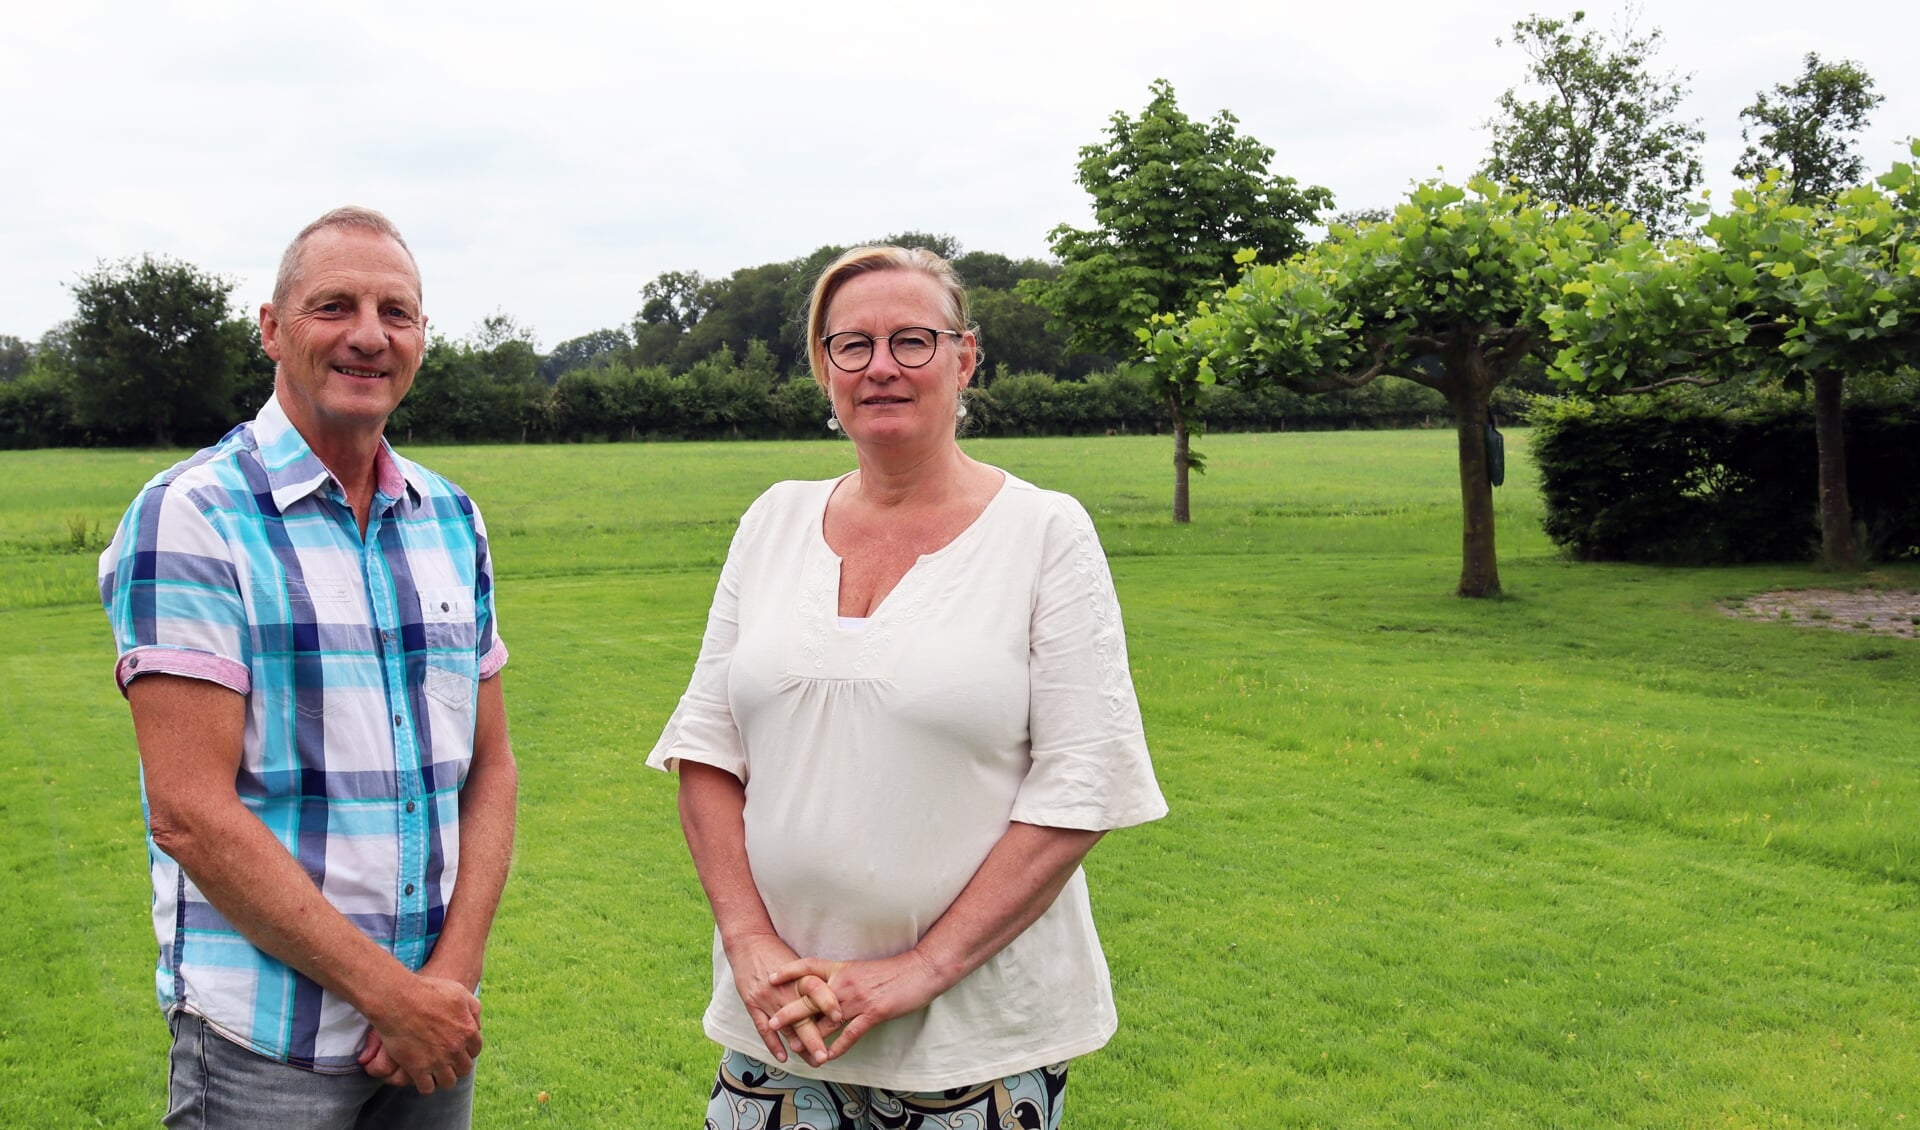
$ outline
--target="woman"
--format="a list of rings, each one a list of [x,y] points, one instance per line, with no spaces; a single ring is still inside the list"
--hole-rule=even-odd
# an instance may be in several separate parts
[[[694,677],[647,763],[680,773],[679,806],[692,858],[716,919],[713,995],[704,1028],[725,1049],[707,1126],[948,1126],[974,1111],[991,1125],[1058,1126],[1068,1058],[1103,1046],[1118,1024],[1079,862],[1106,830],[1156,819],[1166,811],[1149,764],[1110,575],[1090,521],[1078,503],[968,458],[954,438],[979,353],[960,282],[946,262],[924,250],[864,246],[842,255],[815,284],[807,324],[812,371],[833,405],[828,425],[852,439],[859,466],[835,481],[778,483],[743,516],[722,573]]]

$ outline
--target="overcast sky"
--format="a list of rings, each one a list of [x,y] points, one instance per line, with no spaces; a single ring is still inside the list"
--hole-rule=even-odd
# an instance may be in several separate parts
[[[1275,150],[1274,171],[1333,189],[1339,208],[1391,205],[1418,178],[1465,178],[1483,160],[1496,97],[1522,80],[1523,55],[1494,41],[1531,10],[1563,16],[1573,9],[1526,0],[1156,3],[1061,4],[1032,0],[910,5],[831,0],[797,3],[470,2],[457,4],[108,3],[72,0],[11,10],[0,49],[0,331],[33,340],[73,312],[68,285],[100,261],[163,253],[235,280],[235,306],[251,311],[267,297],[278,252],[305,221],[342,202],[379,207],[403,228],[422,266],[427,310],[437,330],[459,338],[497,310],[534,329],[542,347],[631,320],[645,282],[672,268],[714,275],[908,229],[951,234],[967,249],[1041,257],[1056,223],[1090,224],[1090,205],[1073,180],[1078,147],[1099,140],[1112,113],[1139,114],[1153,78],[1168,78],[1190,117],[1233,111],[1245,131]],[[1704,159],[1718,200],[1732,187],[1743,108],[1760,89],[1797,77],[1805,52],[1862,63],[1886,98],[1859,148],[1877,172],[1905,154],[1899,139],[1920,132],[1920,4],[1905,0],[1844,4],[1646,0],[1636,26],[1665,33],[1660,65],[1692,76],[1686,113],[1707,131]],[[1620,6],[1591,4],[1589,21],[1613,28]]]

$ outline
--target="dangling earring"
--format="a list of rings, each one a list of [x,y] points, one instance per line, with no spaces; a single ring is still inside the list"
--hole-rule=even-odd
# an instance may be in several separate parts
[[[842,426],[835,413],[830,410],[829,416],[826,422],[827,429],[832,432],[837,433],[842,432]]]
[[[958,401],[956,407],[956,420],[964,420],[968,414],[968,410],[964,401]]]

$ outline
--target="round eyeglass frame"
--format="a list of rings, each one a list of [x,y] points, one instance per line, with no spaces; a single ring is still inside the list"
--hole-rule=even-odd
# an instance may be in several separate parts
[[[930,364],[938,352],[937,346],[940,336],[964,337],[963,332],[924,326],[909,326],[900,328],[879,337],[860,331],[843,331],[821,337],[823,352],[835,369],[851,373],[863,372],[870,366],[876,353],[873,348],[879,341],[886,341],[889,354],[900,368],[916,369]],[[934,348],[924,360],[909,363],[895,353],[892,339],[895,335],[916,331],[934,334]],[[845,365],[835,356],[833,343],[836,338],[851,338],[864,339],[868,345],[868,360],[856,367]]]

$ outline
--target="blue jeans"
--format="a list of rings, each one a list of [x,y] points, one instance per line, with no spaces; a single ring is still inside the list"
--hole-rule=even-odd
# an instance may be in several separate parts
[[[455,1087],[424,1096],[413,1088],[386,1086],[360,1070],[346,1074],[321,1074],[283,1064],[227,1040],[189,1012],[175,1011],[168,1021],[173,1037],[169,1066],[169,1103],[163,1125],[188,1130],[235,1130],[268,1126],[276,1130],[466,1130],[471,1121],[473,1075],[461,1079]]]

